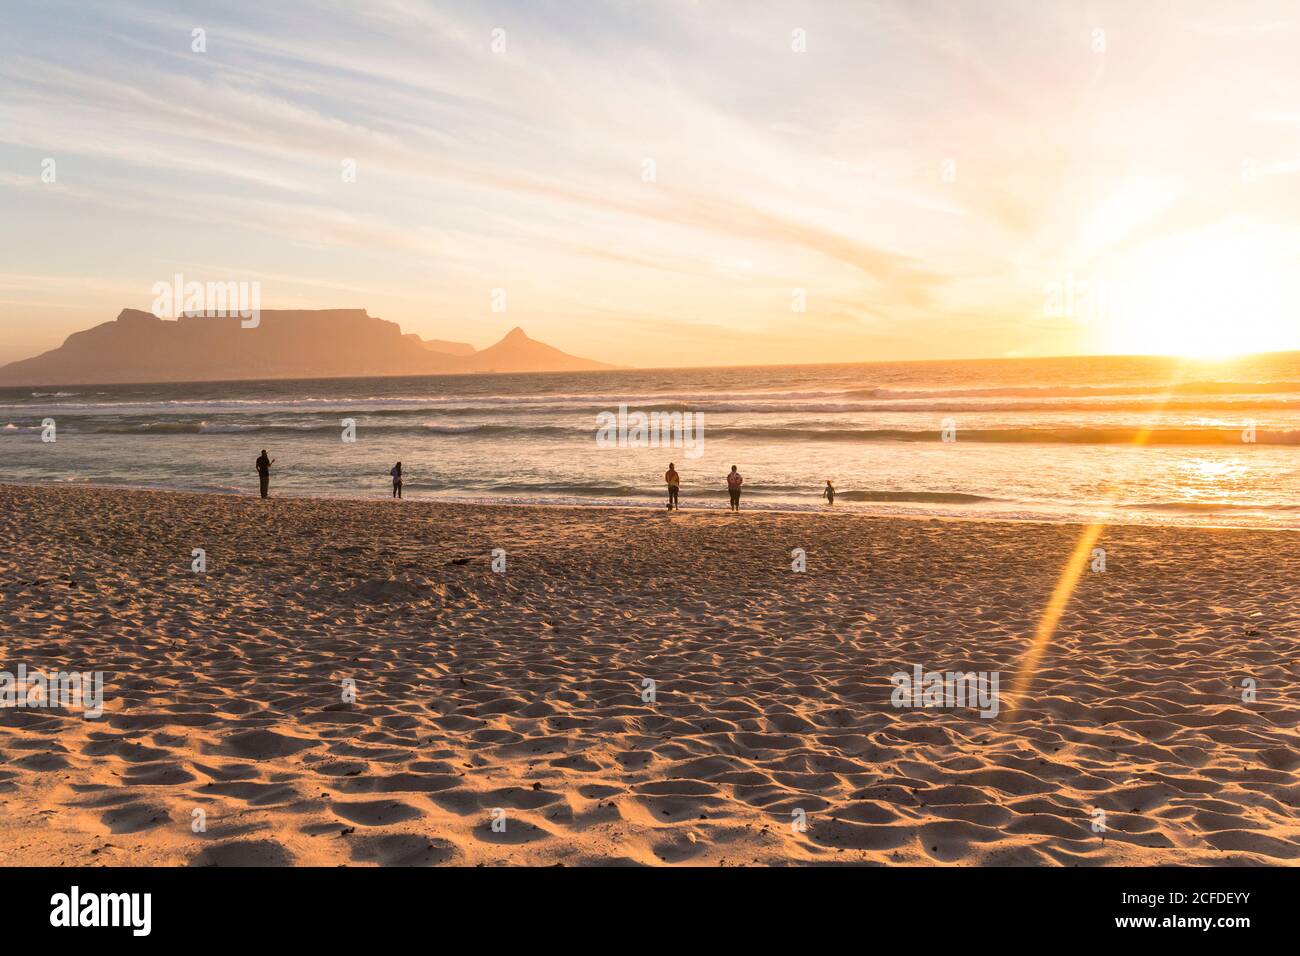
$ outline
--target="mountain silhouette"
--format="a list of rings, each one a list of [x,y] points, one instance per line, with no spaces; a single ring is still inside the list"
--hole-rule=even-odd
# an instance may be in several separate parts
[[[0,367],[0,385],[98,384],[378,376],[476,372],[524,372],[594,370],[614,366],[570,355],[530,338],[516,327],[499,342],[479,352],[466,343],[423,340],[415,334],[403,334],[398,324],[368,315],[365,309],[298,310],[262,310],[256,327],[245,327],[238,316],[204,317],[190,314],[169,321],[144,311],[124,309],[115,320],[70,335],[60,348]]]
[[[570,355],[560,350],[530,338],[520,327],[515,327],[497,343],[465,358],[466,370],[488,372],[575,371],[614,367]]]

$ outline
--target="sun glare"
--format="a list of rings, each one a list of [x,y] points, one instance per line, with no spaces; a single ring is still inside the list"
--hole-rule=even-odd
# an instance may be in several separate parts
[[[1217,229],[1164,241],[1133,254],[1106,289],[1100,314],[1103,345],[1107,351],[1143,354],[1168,354],[1199,358],[1219,358],[1255,352],[1300,349],[1300,306],[1293,253],[1275,238],[1254,231]]]

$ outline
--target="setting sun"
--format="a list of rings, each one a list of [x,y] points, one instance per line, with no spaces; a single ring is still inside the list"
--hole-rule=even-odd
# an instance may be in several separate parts
[[[1248,353],[1300,348],[1300,303],[1292,254],[1275,237],[1260,230],[1223,227],[1162,240],[1126,254],[1118,279],[1108,283],[1099,316],[1103,330],[1101,346],[1107,351],[1140,354],[1170,354],[1201,358],[1224,357]]]

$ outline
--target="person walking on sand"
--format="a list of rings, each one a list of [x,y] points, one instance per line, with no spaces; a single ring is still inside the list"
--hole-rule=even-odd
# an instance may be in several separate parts
[[[402,486],[403,482],[402,475],[402,464],[399,460],[390,471],[392,477],[393,485],[392,498],[402,499]]]
[[[268,457],[267,451],[263,449],[260,456],[256,462],[256,469],[259,475],[260,491],[260,496],[264,499],[268,498],[269,491],[270,469],[275,460]]]
[[[828,479],[826,483],[826,488],[824,489],[823,496],[827,501],[829,505],[834,506],[835,490],[831,481]]]
[[[741,490],[743,479],[737,470],[737,466],[733,464],[731,468],[731,472],[727,475],[727,483],[730,500],[730,510],[739,512],[739,506]]]
[[[668,501],[667,506],[668,510],[680,510],[678,500],[680,481],[680,475],[675,469],[675,464],[670,462],[664,477],[667,486],[668,494]]]

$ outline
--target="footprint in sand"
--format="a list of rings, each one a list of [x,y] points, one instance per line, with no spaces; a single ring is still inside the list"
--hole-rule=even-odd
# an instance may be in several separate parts
[[[456,861],[460,854],[454,845],[444,840],[412,834],[392,834],[357,838],[351,844],[351,856],[354,861],[390,866],[429,866],[446,864]]]
[[[333,803],[330,808],[339,816],[354,823],[365,826],[383,826],[417,818],[423,815],[422,811],[403,802],[392,800],[375,801],[351,803]]]
[[[237,840],[206,847],[190,860],[190,866],[242,867],[255,866],[288,866],[293,864],[294,858],[290,851],[274,840]]]
[[[136,833],[171,823],[172,819],[166,808],[158,804],[142,803],[131,803],[105,811],[100,820],[113,833]]]

